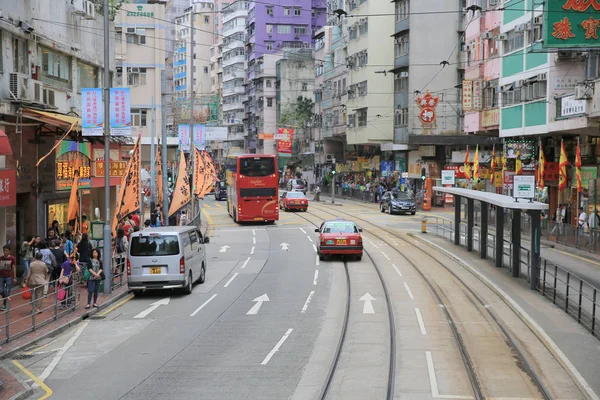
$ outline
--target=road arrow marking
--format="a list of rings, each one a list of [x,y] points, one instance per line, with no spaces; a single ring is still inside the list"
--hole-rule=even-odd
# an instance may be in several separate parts
[[[289,244],[285,243],[282,243],[279,245],[283,251],[288,251],[289,249]]]
[[[168,305],[170,302],[170,296],[169,298],[165,298],[155,302],[151,304],[149,308],[141,312],[132,318],[136,319],[139,319],[144,318],[147,316],[162,305]]]
[[[217,295],[218,294],[213,294],[211,297],[200,306],[191,314],[190,313],[190,317],[192,317],[194,316],[199,312],[214,299]]]
[[[256,298],[253,301],[257,303],[245,314],[248,315],[257,315],[263,303],[264,302],[268,302],[270,301],[268,296],[266,293],[261,296]]]
[[[376,300],[373,296],[368,293],[364,294],[359,300],[364,301],[363,310],[363,314],[374,314],[375,312],[372,302]]]
[[[224,245],[226,246],[222,246],[219,251],[220,252],[226,252],[228,248],[229,250],[230,246]]]

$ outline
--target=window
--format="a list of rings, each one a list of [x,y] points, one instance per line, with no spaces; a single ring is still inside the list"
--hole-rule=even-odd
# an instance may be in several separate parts
[[[520,49],[524,47],[524,32],[510,31],[507,35],[507,39],[504,44],[504,54],[513,52]]]
[[[305,92],[308,90],[308,83],[302,83],[302,91]]]
[[[297,16],[301,16],[301,9],[299,8],[294,8],[294,15]]]
[[[28,68],[28,56],[29,52],[27,40],[17,39],[19,38],[14,38],[13,43],[13,49],[14,53],[13,58],[13,71],[22,73],[27,74],[29,73]]]
[[[289,7],[284,7],[283,11],[283,15],[286,16],[290,16],[291,14],[291,8]]]
[[[409,15],[409,0],[397,0],[395,6],[395,10],[396,20],[397,22],[402,20],[408,17]]]
[[[146,86],[146,81],[147,75],[146,68],[128,67],[127,70],[127,75],[128,79],[127,81],[128,86]]]
[[[273,49],[273,42],[265,42],[266,50],[268,51],[272,51]]]
[[[204,73],[208,73],[209,71],[208,67],[206,65],[204,68]]]
[[[127,43],[133,44],[140,45],[146,44],[146,29],[144,28],[127,28],[127,33],[126,35]]]
[[[208,16],[204,16],[204,21],[205,23],[209,23],[210,21],[210,17]]]
[[[271,88],[272,86],[272,81],[270,80],[266,80],[266,86],[267,88]]]
[[[343,78],[342,81],[342,90],[341,94],[345,94],[346,92],[346,78]]]
[[[596,79],[600,77],[600,53],[590,53],[585,63],[585,76],[586,80],[592,80]]]
[[[143,127],[147,126],[147,110],[135,109],[131,109],[131,117],[132,125],[135,126],[143,126]]]
[[[51,83],[71,83],[71,59],[70,57],[50,50],[45,48],[39,47],[38,50],[38,54],[41,55],[42,63],[42,80]]]
[[[273,6],[267,6],[266,9],[266,13],[268,16],[272,16],[274,15],[274,11]]]
[[[277,33],[282,34],[287,34],[291,33],[291,25],[277,25]]]
[[[273,25],[271,24],[267,24],[265,25],[266,29],[266,33],[270,36],[272,35],[273,29]]]
[[[300,26],[294,26],[294,31],[295,35],[303,35],[307,33],[307,31],[308,27],[304,25]]]
[[[498,106],[498,98],[497,93],[498,89],[497,87],[499,82],[497,79],[486,82],[487,86],[483,89],[484,103],[484,108],[494,108]]]
[[[269,97],[267,99],[267,107],[273,107],[273,98]]]
[[[409,35],[410,34],[406,33],[397,37],[395,41],[395,57],[398,57],[406,55],[409,53]]]
[[[78,79],[79,77],[78,84],[79,82],[78,90],[81,91],[81,88],[93,88],[97,87],[98,74],[98,70],[96,67],[83,63],[79,62],[77,63],[78,71]]]
[[[133,236],[131,242],[131,255],[138,257],[151,257],[176,255],[180,253],[178,237],[174,235],[164,236],[154,236]],[[185,242],[189,242],[189,238]]]
[[[407,92],[408,90],[408,72],[407,73],[406,71],[395,74],[394,81],[394,91],[397,93],[403,92]]]
[[[407,126],[408,124],[408,108],[404,107],[397,110],[396,109],[394,121],[395,126]]]
[[[358,126],[360,127],[368,125],[367,124],[367,108],[362,108],[357,111]]]
[[[241,175],[252,177],[262,177],[271,175],[276,173],[276,162],[274,158],[268,157],[254,157],[252,158],[241,158],[239,161],[240,166],[239,169]],[[243,195],[240,197],[249,197]],[[255,189],[247,189],[251,191]],[[258,196],[256,193],[254,196]],[[275,192],[275,189],[272,190]]]

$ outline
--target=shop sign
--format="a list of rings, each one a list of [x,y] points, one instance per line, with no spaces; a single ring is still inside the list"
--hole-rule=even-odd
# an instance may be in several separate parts
[[[382,161],[381,164],[382,177],[388,177],[392,175],[393,175],[394,169],[394,161]]]
[[[16,170],[12,169],[4,169],[0,171],[0,206],[4,207],[9,206],[16,206],[16,193],[17,187]]]
[[[483,111],[482,115],[481,126],[483,127],[487,127],[498,126],[499,124],[499,110],[500,109],[497,108]]]
[[[547,182],[558,182],[559,180],[559,164],[556,162],[545,162],[544,167],[544,181]]]
[[[201,124],[194,124],[193,127],[193,141],[195,146],[200,150],[205,150],[205,141],[204,132],[205,126]]]
[[[534,158],[535,148],[535,141],[506,141],[505,144],[506,157],[509,159],[515,159],[518,152],[520,152],[520,156],[521,160],[528,160]]]
[[[502,172],[501,170],[499,171],[494,171],[494,175],[495,185],[497,188],[501,188],[503,185],[503,179]]]
[[[137,10],[135,11],[127,11],[127,16],[130,17],[146,17],[153,18],[154,16],[154,12],[152,11],[144,11],[143,6],[137,6]]]
[[[513,178],[515,174],[514,171],[504,171],[504,175],[503,179],[504,187],[505,189],[509,189],[512,188],[513,184]]]
[[[293,141],[294,129],[282,128],[278,128],[278,134],[287,135],[288,139],[286,140],[281,140],[281,139],[277,141],[277,149],[278,153],[292,154],[292,147]]]
[[[514,189],[513,190],[513,197],[516,198],[533,199],[535,196],[535,176],[531,175],[514,175],[513,178]]]
[[[428,145],[424,146],[419,146],[419,152],[421,157],[435,157],[436,153],[436,149],[435,145]]]
[[[274,135],[270,133],[259,133],[258,135],[258,139],[261,140],[272,140],[274,139]]]
[[[473,83],[473,110],[479,111],[483,109],[483,80],[474,80]]]
[[[178,126],[178,133],[180,151],[189,152],[191,147],[190,140],[190,125],[188,124],[181,124],[179,125]]]
[[[442,185],[454,185],[455,183],[455,170],[446,170],[446,169],[442,171],[441,176]]]
[[[436,126],[436,108],[439,102],[439,96],[433,96],[428,89],[424,96],[418,96],[416,100],[417,104],[420,109],[419,118],[421,122],[423,128],[430,128]]]
[[[589,180],[595,180],[598,176],[598,167],[594,166],[581,166],[581,175],[582,187],[587,190],[588,186]],[[575,178],[576,170],[575,168],[571,168],[570,172],[571,176],[572,187],[576,187],[577,183]]]
[[[565,117],[581,115],[586,113],[586,100],[576,100],[574,95],[562,97],[560,102],[561,106],[560,111],[560,117]]]
[[[445,165],[444,168],[444,170],[453,170],[455,173],[455,178],[458,179],[466,179],[466,177],[464,173],[464,170],[462,165]]]
[[[110,160],[109,169],[110,177],[121,177],[125,175],[125,171],[127,166],[127,161],[116,161]],[[103,177],[105,176],[104,172],[105,166],[104,160],[95,160],[95,172],[94,177]]]
[[[544,20],[543,22],[544,32],[543,48],[595,48],[600,47],[599,30],[600,32],[600,0],[546,0],[544,10]]]
[[[463,98],[462,101],[462,106],[464,111],[471,111],[473,108],[473,81],[471,80],[463,80],[462,87]]]
[[[430,178],[439,178],[440,176],[440,171],[439,167],[437,163],[428,163],[428,173]]]
[[[130,88],[110,88],[110,133],[114,136],[131,136],[132,125],[130,101]]]
[[[85,189],[91,188],[91,167],[90,162],[91,150],[91,143],[87,142],[83,142],[79,143],[74,141],[68,141],[64,140],[58,144],[56,149],[55,172],[55,178],[56,180],[55,187],[57,191],[63,191],[70,190],[74,179],[76,167],[79,174],[78,188]]]
[[[103,116],[104,114],[102,108],[102,88],[82,88],[82,135],[85,136],[103,136]]]

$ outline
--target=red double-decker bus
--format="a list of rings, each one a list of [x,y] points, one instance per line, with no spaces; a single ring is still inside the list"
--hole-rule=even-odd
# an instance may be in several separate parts
[[[248,154],[244,155],[229,156],[226,161],[227,204],[229,214],[235,222],[256,222],[261,221],[272,223],[279,219],[278,198],[278,181],[277,158],[273,155],[264,155]]]

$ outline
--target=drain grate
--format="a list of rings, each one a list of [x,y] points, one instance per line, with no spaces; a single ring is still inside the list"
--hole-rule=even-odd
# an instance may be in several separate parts
[[[32,354],[21,354],[16,356],[12,359],[17,360],[26,360],[34,357],[34,355]]]
[[[89,319],[94,320],[101,320],[106,318],[106,315],[93,315],[89,317]]]

